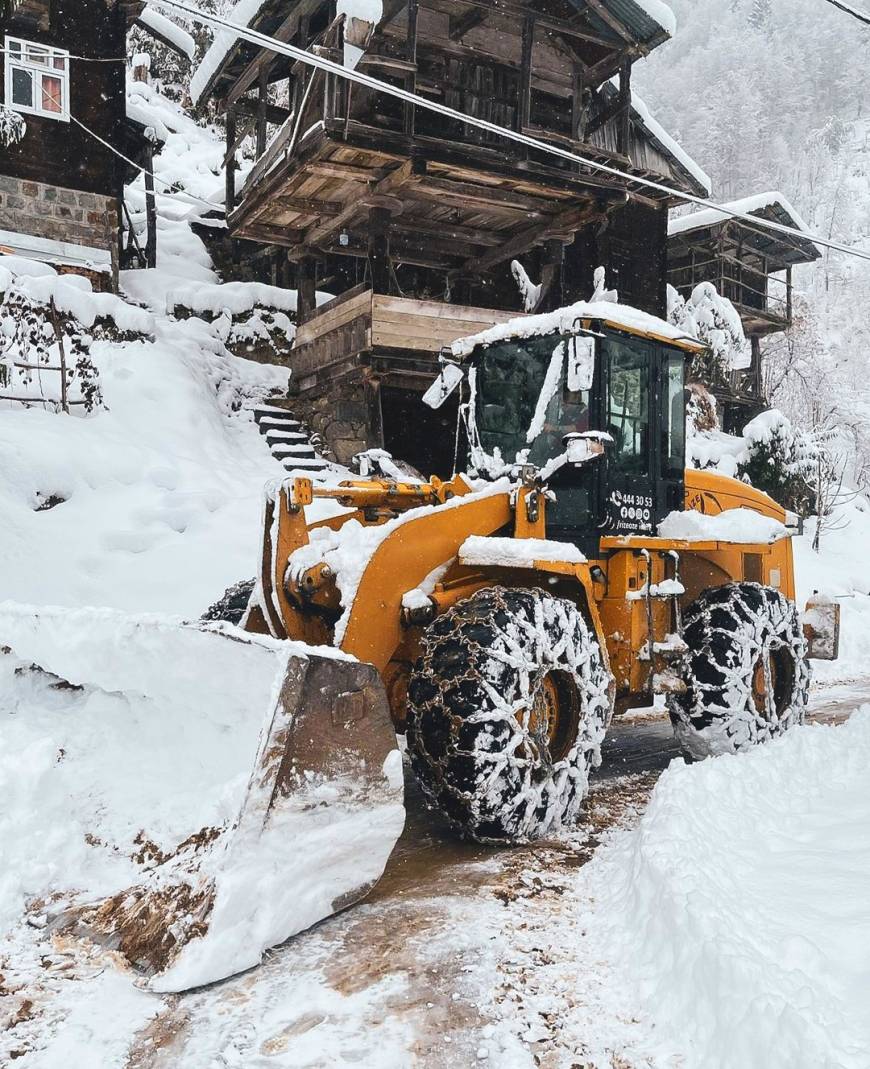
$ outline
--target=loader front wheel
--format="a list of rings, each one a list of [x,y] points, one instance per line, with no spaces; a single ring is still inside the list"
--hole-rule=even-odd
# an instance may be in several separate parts
[[[535,590],[487,588],[453,607],[428,628],[410,681],[407,735],[412,765],[426,795],[462,834],[482,842],[522,842],[539,838],[576,819],[587,790],[589,769],[600,765],[600,749],[612,712],[611,680],[597,638],[575,603]]]
[[[744,750],[775,737],[804,721],[810,678],[806,642],[796,606],[777,590],[754,583],[739,583],[712,589],[703,593],[687,612],[683,637],[689,649],[681,666],[687,692],[670,697],[669,709],[676,736],[685,755],[694,760]]]

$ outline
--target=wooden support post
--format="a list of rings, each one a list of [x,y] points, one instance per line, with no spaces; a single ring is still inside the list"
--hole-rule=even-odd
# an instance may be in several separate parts
[[[368,449],[384,449],[384,426],[381,395],[381,383],[378,377],[368,373],[364,380],[364,393],[367,413],[366,442]]]
[[[533,54],[535,35],[535,20],[530,16],[525,18],[523,23],[522,52],[517,120],[517,130],[521,132],[530,125],[531,111],[531,89]]]
[[[417,57],[419,0],[409,0],[408,7],[407,52],[406,58],[408,62],[416,65]],[[406,102],[404,106],[404,132],[406,136],[413,137],[415,130],[415,105]],[[417,85],[416,69],[408,73],[405,82],[406,91],[416,93]]]
[[[793,268],[789,265],[786,270],[786,317],[791,327],[793,320]]]
[[[257,146],[256,151],[258,160],[265,154],[268,142],[267,120],[269,75],[268,69],[265,65],[259,73],[257,121]]]
[[[619,112],[617,136],[617,153],[628,157],[630,146],[631,112],[632,95],[631,88],[631,72],[632,68],[631,61],[627,60],[622,66],[620,71],[619,88],[619,102],[620,108]]]
[[[573,66],[572,107],[572,137],[581,142],[585,141],[586,131],[586,109],[584,97],[585,89],[585,69],[582,64],[576,63]]]
[[[154,167],[154,144],[149,141],[145,155],[145,168],[144,180],[146,195],[146,242],[145,255],[147,268],[154,269],[157,265],[157,211],[153,171]]]
[[[303,256],[297,264],[297,288],[298,292],[297,309],[297,325],[301,326],[310,319],[316,308],[316,259],[311,256]]]
[[[369,230],[368,255],[371,273],[373,291],[378,294],[389,294],[391,287],[390,253],[389,248],[389,233],[391,214],[389,210],[381,207],[371,207],[369,215]]]
[[[225,174],[226,186],[225,205],[227,220],[235,207],[235,181],[236,159],[234,151],[228,151]],[[236,128],[236,110],[234,106],[229,107],[226,118],[227,144],[229,150],[235,145],[237,133]]]

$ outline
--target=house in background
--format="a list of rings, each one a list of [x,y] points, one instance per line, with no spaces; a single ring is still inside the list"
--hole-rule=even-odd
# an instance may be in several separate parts
[[[497,0],[385,0],[378,24],[340,15],[334,0],[262,0],[250,18],[249,27],[359,69],[464,113],[528,134],[622,171],[616,175],[553,157],[374,90],[357,86],[220,31],[190,85],[195,104],[213,100],[227,115],[228,146],[227,215],[231,235],[255,249],[269,279],[299,288],[299,331],[291,358],[297,410],[343,462],[365,446],[393,449],[422,470],[446,470],[452,463],[455,411],[424,412],[418,398],[434,375],[442,345],[523,311],[523,304],[510,267],[516,258],[541,287],[535,310],[542,311],[592,295],[594,270],[602,264],[621,299],[660,316],[666,313],[668,211],[679,199],[638,185],[637,178],[654,177],[683,192],[709,193],[707,178],[655,122],[631,91],[632,64],[668,39],[674,28],[664,9],[635,0],[542,0],[535,5]],[[241,189],[235,183],[233,160],[253,133],[257,160]],[[316,289],[337,293],[336,300],[316,310]],[[252,5],[241,3],[235,17],[250,16]]]
[[[750,367],[708,384],[717,401],[723,430],[739,434],[747,423],[767,407],[763,386],[763,338],[788,330],[793,324],[793,268],[814,262],[822,255],[811,240],[754,227],[745,220],[730,218],[714,210],[707,209],[672,219],[669,227],[668,254],[668,281],[687,300],[698,283],[712,282],[720,294],[731,301],[739,313],[752,351]],[[728,204],[723,207],[807,233],[808,229],[798,213],[779,192],[768,192]]]
[[[23,116],[27,130],[19,143],[0,147],[0,249],[54,264],[59,270],[86,273],[99,288],[108,288],[116,278],[120,260],[124,184],[136,174],[112,149],[137,162],[146,159],[149,146],[143,129],[126,118],[126,37],[130,24],[142,13],[145,3],[128,0],[6,0],[2,20],[3,52],[0,56],[0,79],[4,105]]]

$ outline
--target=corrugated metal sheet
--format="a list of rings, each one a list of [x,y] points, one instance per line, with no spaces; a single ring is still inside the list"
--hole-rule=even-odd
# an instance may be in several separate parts
[[[640,6],[633,0],[602,0],[602,4],[634,35],[635,39],[646,46],[653,47],[670,38],[668,32]],[[613,36],[618,41],[614,32],[593,10],[587,7],[586,0],[571,0],[580,12],[586,11],[597,30],[607,37]]]

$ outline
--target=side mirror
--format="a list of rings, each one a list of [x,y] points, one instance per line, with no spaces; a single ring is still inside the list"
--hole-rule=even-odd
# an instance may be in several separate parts
[[[563,439],[568,464],[579,466],[604,455],[607,443],[612,443],[612,437],[605,432],[591,431],[591,432],[567,434]]]
[[[440,375],[422,397],[423,403],[434,410],[440,409],[461,383],[464,377],[464,372],[458,365],[451,363],[443,363]]]
[[[585,392],[591,390],[594,378],[596,343],[593,337],[574,335],[568,342],[567,389],[572,392]]]

